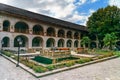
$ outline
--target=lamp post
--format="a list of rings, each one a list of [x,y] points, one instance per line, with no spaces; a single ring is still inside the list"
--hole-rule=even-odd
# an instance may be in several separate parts
[[[19,57],[20,51],[20,47],[22,43],[22,39],[19,37],[17,38],[18,46],[18,55],[16,67],[20,66],[19,65],[19,59],[20,55]]]

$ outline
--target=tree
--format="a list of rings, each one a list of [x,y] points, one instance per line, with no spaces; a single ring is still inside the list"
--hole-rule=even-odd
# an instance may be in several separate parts
[[[120,8],[118,8],[115,6],[106,6],[108,7],[98,9],[97,11],[92,14],[89,18],[87,22],[87,26],[90,33],[90,35],[95,35],[96,36],[97,44],[97,48],[98,46],[98,42],[103,40],[104,36],[104,34],[110,33],[113,32],[117,32],[116,36],[117,35],[119,35],[120,33]]]
[[[86,44],[88,44],[88,47],[90,45],[90,41],[89,37],[85,36],[87,37],[83,37],[81,41],[81,45],[82,44],[84,48],[86,48]]]
[[[112,34],[106,34],[103,40],[104,41],[104,45],[105,47],[109,47],[110,50],[114,49],[113,48],[113,46],[115,46],[117,39],[117,35],[116,37],[115,33],[110,33]]]

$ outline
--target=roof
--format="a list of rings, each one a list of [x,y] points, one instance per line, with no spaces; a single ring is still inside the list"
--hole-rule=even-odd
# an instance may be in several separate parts
[[[0,3],[0,12],[3,13],[8,12],[6,13],[14,14],[18,16],[23,16],[30,19],[35,20],[41,21],[49,23],[56,25],[58,25],[65,28],[69,28],[82,31],[87,31],[87,28],[85,26],[81,25],[80,25],[66,21],[65,21],[58,19],[47,16],[40,14],[32,12],[22,9],[11,6],[4,4]]]

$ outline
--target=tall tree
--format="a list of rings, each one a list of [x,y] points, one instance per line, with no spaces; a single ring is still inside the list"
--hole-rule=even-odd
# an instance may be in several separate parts
[[[101,40],[103,40],[104,36],[104,34],[105,34],[113,32],[117,32],[117,34],[120,34],[120,8],[118,8],[115,6],[106,6],[108,7],[98,9],[98,10],[91,15],[88,20],[87,25],[88,29],[90,33],[90,35],[93,35],[93,33],[96,37],[97,42]],[[97,46],[98,48],[98,45]]]

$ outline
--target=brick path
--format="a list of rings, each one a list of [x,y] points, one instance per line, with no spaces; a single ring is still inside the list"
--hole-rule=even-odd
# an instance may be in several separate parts
[[[66,71],[59,73],[51,75],[44,77],[38,79],[33,76],[27,72],[22,69],[18,67],[16,67],[16,65],[7,60],[1,56],[0,57],[0,80],[120,80],[120,58],[118,58],[106,61],[103,62],[90,65],[78,68],[67,71]]]

